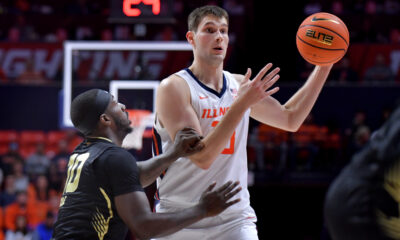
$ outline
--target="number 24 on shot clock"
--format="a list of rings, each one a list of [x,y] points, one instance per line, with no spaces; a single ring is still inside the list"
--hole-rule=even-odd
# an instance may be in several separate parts
[[[175,21],[173,15],[173,0],[110,0],[110,16],[109,21],[113,23],[160,23],[158,24],[172,23]]]
[[[153,15],[159,15],[160,13],[160,0],[123,0],[123,12],[126,16],[133,17],[141,16],[142,12],[138,7],[140,4],[149,5],[151,6],[151,11]]]

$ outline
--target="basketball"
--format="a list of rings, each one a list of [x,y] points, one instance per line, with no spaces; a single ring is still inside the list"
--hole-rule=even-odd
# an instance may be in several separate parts
[[[299,52],[304,59],[311,64],[324,66],[325,65],[329,65],[337,62],[346,54],[349,44],[349,33],[347,27],[341,19],[332,14],[321,12],[310,15],[303,21],[298,29],[296,39],[296,44]]]

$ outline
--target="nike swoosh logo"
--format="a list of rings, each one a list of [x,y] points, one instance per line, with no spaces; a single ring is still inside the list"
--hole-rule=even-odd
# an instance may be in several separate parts
[[[204,99],[208,98],[208,96],[199,96],[200,99]]]
[[[332,19],[324,18],[317,18],[315,15],[311,20],[312,22],[321,21],[329,21],[333,22],[337,24],[341,24],[337,21]]]

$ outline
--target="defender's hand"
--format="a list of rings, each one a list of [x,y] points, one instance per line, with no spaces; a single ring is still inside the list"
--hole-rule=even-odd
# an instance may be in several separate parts
[[[201,141],[203,138],[203,136],[200,136],[194,129],[189,127],[185,127],[185,128],[179,131],[178,132],[175,137],[175,140],[173,148],[172,148],[175,155],[179,157],[185,157],[195,153],[203,149],[204,145]]]
[[[234,204],[238,203],[241,199],[237,199],[230,201],[229,200],[239,192],[241,191],[241,187],[236,187],[239,185],[239,181],[235,182],[229,181],[215,191],[211,191],[215,187],[216,183],[211,184],[204,193],[203,193],[199,203],[199,207],[205,212],[205,216],[208,217],[215,216],[222,212],[226,209]]]

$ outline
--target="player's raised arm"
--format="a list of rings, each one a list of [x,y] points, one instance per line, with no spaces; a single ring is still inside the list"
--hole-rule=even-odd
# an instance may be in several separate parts
[[[327,78],[332,67],[332,65],[328,66],[316,66],[306,82],[285,104],[281,105],[277,100],[272,97],[269,97],[252,106],[251,111],[251,117],[265,124],[288,131],[296,131],[301,125],[310,112],[316,101]]]

